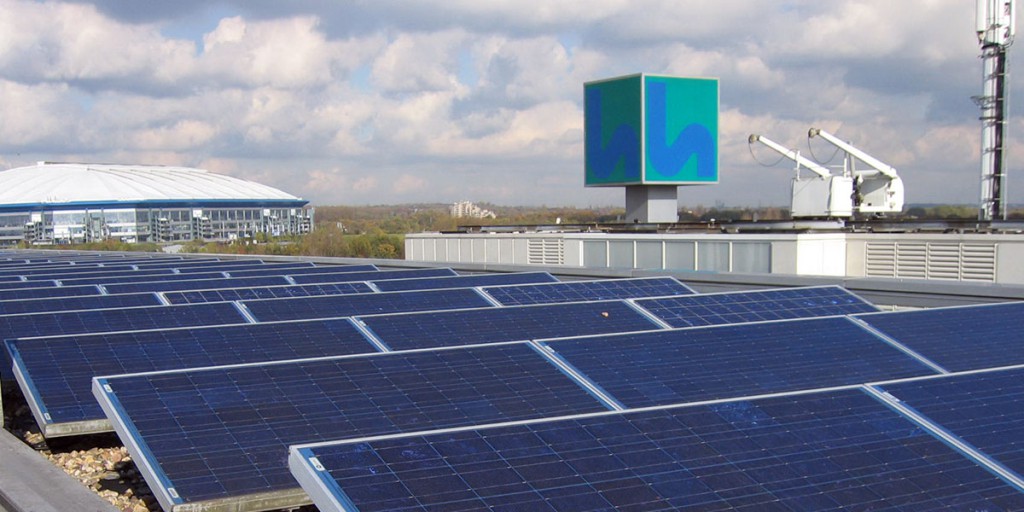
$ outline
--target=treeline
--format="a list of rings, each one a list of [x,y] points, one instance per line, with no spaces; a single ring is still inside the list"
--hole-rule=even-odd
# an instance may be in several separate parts
[[[180,252],[262,255],[305,256],[404,259],[404,234],[391,234],[375,229],[373,233],[353,234],[346,233],[335,224],[320,223],[312,233],[301,236],[271,239],[261,236],[254,239],[237,240],[229,243],[194,241],[183,245]]]

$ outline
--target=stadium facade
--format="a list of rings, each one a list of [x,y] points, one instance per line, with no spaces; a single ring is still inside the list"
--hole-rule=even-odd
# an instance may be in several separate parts
[[[167,166],[38,162],[35,166],[20,167],[0,172],[0,243],[9,245],[24,242],[36,245],[66,244],[115,239],[127,242],[184,242],[194,240],[225,241],[254,236],[261,233],[273,236],[308,233],[313,227],[313,211],[307,201],[272,187],[195,168]]]

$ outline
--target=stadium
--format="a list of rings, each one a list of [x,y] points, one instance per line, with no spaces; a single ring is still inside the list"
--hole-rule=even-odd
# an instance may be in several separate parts
[[[268,186],[195,168],[167,166],[39,162],[35,165],[16,168],[0,172],[0,243],[12,245],[23,241],[35,245],[68,244],[114,239],[126,242],[183,242],[193,240],[225,241],[255,236],[260,233],[277,236],[310,232],[313,224],[313,210],[307,207],[308,201]]]

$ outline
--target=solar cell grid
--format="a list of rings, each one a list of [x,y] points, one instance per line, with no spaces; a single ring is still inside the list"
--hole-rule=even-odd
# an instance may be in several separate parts
[[[334,274],[356,272],[369,272],[376,271],[376,266],[372,265],[324,265],[316,266],[310,264],[301,266],[295,266],[287,269],[287,272],[276,272],[276,269],[264,269],[260,268],[256,269],[242,269],[230,272],[231,277],[254,277],[264,275],[293,275],[316,274]]]
[[[453,276],[457,275],[454,271],[448,268],[430,268],[428,269],[394,270],[384,270],[361,272],[352,272],[342,273],[336,272],[296,275],[290,277],[298,284],[313,284],[333,282],[358,281],[431,277]]]
[[[91,278],[106,278],[130,275],[168,275],[173,274],[173,270],[160,268],[154,269],[136,270],[132,265],[118,265],[114,266],[97,267],[93,269],[75,268],[63,269],[59,271],[50,271],[28,274],[24,274],[27,280],[31,281],[46,280],[83,280]]]
[[[502,305],[516,305],[622,299],[646,297],[678,295],[688,295],[694,293],[692,289],[670,277],[619,279],[554,283],[544,284],[485,287],[484,291]]]
[[[1020,441],[1024,432],[1024,368],[1013,369],[947,376],[940,378],[881,385],[882,389],[945,429],[1012,471],[1020,478],[1024,476],[1024,448]]]
[[[107,284],[103,285],[107,292],[112,294],[146,292],[165,292],[191,290],[268,286],[290,284],[287,279],[282,276],[265,276],[263,277],[206,279],[191,279],[175,281],[145,282],[137,283]]]
[[[242,302],[259,322],[348,316],[372,314],[470,308],[492,306],[489,302],[472,289],[451,289],[390,293],[379,293],[251,300]]]
[[[949,371],[962,371],[1020,364],[1024,364],[1024,332],[1020,327],[1024,321],[1024,302],[995,304],[861,315],[856,317]]]
[[[1024,508],[1024,495],[859,391],[851,390],[826,394],[620,414],[364,442],[293,448],[292,470],[322,511],[340,510],[341,502],[361,511],[496,510],[562,511],[651,510],[1005,510]],[[311,468],[308,457],[315,457],[322,471]]]
[[[561,358],[627,407],[640,407],[795,391],[933,374],[931,369],[846,319],[828,318],[732,325],[634,334],[601,336],[546,342]]]
[[[658,329],[658,325],[622,301],[514,307],[386,315],[358,318],[378,339],[393,350],[399,350],[560,337]]]
[[[224,278],[224,274],[218,271],[211,271],[183,274],[166,273],[162,274],[153,274],[146,271],[127,273],[121,273],[111,276],[97,276],[80,278],[74,277],[60,279],[61,283],[68,286],[88,284],[96,284],[105,286],[119,284],[167,282]]]
[[[61,297],[54,297],[8,301],[0,301],[0,315],[20,314],[64,311],[146,306],[157,306],[162,304],[158,297],[152,293],[139,293],[137,294]]]
[[[105,332],[187,326],[192,325],[209,325],[233,323],[241,323],[245,320],[232,303],[213,303],[209,304],[169,306],[159,306],[25,314],[0,316],[0,335],[2,339],[96,332]]]
[[[199,303],[224,301],[315,296],[326,295],[336,295],[375,292],[364,282],[344,282],[307,285],[278,286],[247,288],[235,288],[215,290],[203,290],[176,292],[168,292],[164,294],[169,303],[174,304]]]
[[[557,282],[557,279],[547,272],[524,272],[525,273],[489,274],[446,277],[382,280],[376,280],[372,283],[381,291],[400,291],[462,287],[488,286],[502,284],[521,284]]]
[[[687,327],[778,320],[783,319],[877,312],[877,308],[841,287],[816,287],[690,295],[686,296],[646,299],[638,299],[636,303],[673,327]]]
[[[213,499],[244,500],[247,493],[293,492],[299,487],[288,471],[285,459],[289,444],[357,436],[605,410],[601,404],[524,343],[453,350],[379,355],[97,379],[92,389],[117,428],[127,427],[119,433],[142,468],[156,468],[146,478],[167,510],[175,503],[196,503]]]
[[[57,282],[52,280],[40,280],[38,281],[27,281],[5,282],[0,282],[0,290],[12,290],[34,288],[48,288],[57,286]]]
[[[66,297],[96,295],[101,295],[100,289],[94,285],[86,285],[82,286],[70,286],[0,290],[0,301],[6,301],[42,298],[49,297]]]
[[[90,390],[92,378],[96,376],[329,356],[376,352],[376,348],[346,319],[306,321],[171,329],[8,340],[9,349],[27,398],[34,404],[33,411],[46,436],[109,431],[110,426]],[[80,426],[72,428],[62,424],[93,422],[88,428]]]

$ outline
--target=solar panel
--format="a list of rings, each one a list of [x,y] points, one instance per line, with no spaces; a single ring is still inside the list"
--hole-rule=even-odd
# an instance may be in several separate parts
[[[326,265],[314,266],[310,264],[300,268],[291,268],[286,272],[276,272],[271,269],[243,269],[231,272],[231,277],[254,277],[264,275],[293,275],[316,274],[331,274],[355,272],[370,272],[378,270],[375,265]]]
[[[523,273],[489,274],[428,278],[397,279],[389,280],[376,280],[372,283],[381,291],[399,291],[485,286],[508,284],[526,284],[558,282],[557,278],[546,272],[524,272]]]
[[[189,290],[198,290],[222,288],[232,288],[283,285],[290,284],[284,276],[265,276],[263,277],[206,279],[193,279],[174,281],[146,282],[138,283],[110,284],[103,285],[107,292],[112,294],[146,292],[165,292]]]
[[[960,371],[1012,365],[1024,363],[1024,353],[1020,350],[1024,343],[1024,332],[1020,329],[1024,318],[1024,302],[995,304],[861,315],[856,317],[949,371]]]
[[[1015,473],[1018,479],[1024,477],[1024,446],[1020,443],[1024,432],[1024,369],[990,371],[879,386],[885,391],[955,436]]]
[[[693,290],[671,277],[620,279],[553,283],[545,284],[485,287],[484,291],[502,305],[520,305],[598,300],[606,300],[693,294]]]
[[[255,300],[244,301],[243,303],[257,320],[262,322],[288,320],[320,318],[386,313],[457,309],[492,306],[489,302],[473,289],[448,289],[423,291],[322,296]]]
[[[38,281],[27,281],[5,282],[0,282],[0,290],[10,290],[32,288],[36,288],[57,287],[57,281],[47,280],[40,280]]]
[[[52,287],[0,290],[0,301],[4,301],[32,299],[51,297],[66,297],[96,295],[102,295],[99,287],[92,285],[84,285],[82,286],[72,286]]]
[[[658,325],[622,301],[529,306],[383,315],[358,317],[359,321],[369,329],[375,337],[393,350],[404,350],[435,347],[599,334],[659,329]]]
[[[837,392],[537,422],[527,424],[293,448],[290,462],[293,472],[321,511],[529,510],[534,511],[691,510],[794,511],[829,510],[1015,510],[1024,508],[1024,495],[857,389]]]
[[[152,274],[145,271],[125,274],[126,273],[119,273],[113,276],[99,276],[80,278],[66,278],[60,279],[61,284],[69,286],[88,284],[108,285],[138,283],[153,282],[213,279],[224,278],[224,274],[217,271],[211,271],[183,274]]]
[[[185,328],[8,340],[16,375],[38,423],[47,437],[110,431],[111,427],[91,392],[91,379],[96,376],[304,358],[376,352],[375,348],[348,319],[306,321]]]
[[[783,319],[826,316],[870,312],[878,312],[877,308],[843,288],[836,286],[815,287],[705,294],[637,300],[636,303],[673,327],[686,327],[777,320]]]
[[[168,292],[164,294],[169,303],[176,304],[258,299],[271,298],[299,297],[364,293],[374,293],[373,289],[364,282],[344,282],[307,285],[293,285],[245,288],[233,288],[214,290],[204,290],[173,292]]]
[[[78,269],[72,268],[59,271],[51,271],[33,274],[25,274],[28,281],[51,280],[67,280],[81,284],[95,284],[95,282],[86,282],[91,280],[127,276],[137,276],[150,275],[155,276],[174,275],[173,269],[166,268],[135,270],[130,264],[106,267],[97,267],[93,269]]]
[[[627,407],[639,407],[785,392],[856,384],[873,381],[934,374],[930,368],[878,338],[844,317],[744,324],[562,340],[546,343],[565,361]]]
[[[246,319],[233,303],[211,303],[205,304],[124,308],[8,315],[0,316],[0,339],[4,340],[18,338],[135,330],[220,324],[243,323]],[[0,377],[11,379],[11,362],[8,354],[3,352],[4,363],[0,370]]]
[[[290,276],[296,284],[310,284],[334,282],[375,280],[451,276],[457,275],[454,271],[448,268],[432,268],[430,269],[395,270],[382,271],[338,273],[339,272]]]
[[[181,504],[200,506],[210,500],[245,508],[241,503],[274,499],[275,506],[285,508],[303,503],[307,499],[289,473],[285,459],[288,445],[330,439],[606,410],[602,404],[524,343],[449,350],[384,354],[330,359],[94,379],[93,391],[165,510]]]
[[[139,293],[137,294],[109,295],[91,296],[55,297],[19,300],[15,301],[0,301],[0,315],[66,311],[71,310],[85,310],[145,306],[155,306],[163,304],[154,293]]]

